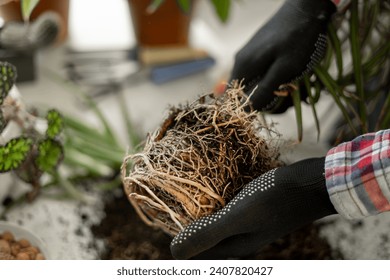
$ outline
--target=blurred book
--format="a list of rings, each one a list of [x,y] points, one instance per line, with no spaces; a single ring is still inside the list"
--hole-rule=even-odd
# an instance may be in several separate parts
[[[211,67],[215,64],[215,61],[205,50],[188,47],[162,47],[160,48],[144,48],[139,50],[138,58],[141,65],[150,69],[150,76],[153,83],[160,84],[165,83],[180,78],[203,71]]]
[[[151,80],[156,84],[160,84],[164,83],[193,74],[206,70],[215,65],[215,59],[209,56],[208,57],[186,61],[178,63],[161,65],[157,66],[151,68],[150,73]]]
[[[138,55],[139,62],[144,66],[154,66],[164,64],[168,64],[179,63],[185,61],[201,59],[206,58],[210,55],[204,50],[195,48],[187,47],[171,47],[169,46],[167,47],[140,48]]]

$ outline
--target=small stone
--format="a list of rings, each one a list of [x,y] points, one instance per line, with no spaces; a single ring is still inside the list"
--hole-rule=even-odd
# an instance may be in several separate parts
[[[9,254],[11,253],[11,249],[9,243],[5,240],[1,239],[0,242],[0,252],[7,253],[5,254]]]
[[[2,238],[3,239],[7,241],[10,242],[14,241],[14,236],[11,232],[7,231],[5,231],[4,233],[3,231]]]
[[[17,260],[30,260],[29,255],[27,253],[21,252],[17,254],[16,257]]]
[[[45,257],[42,255],[44,254],[38,253],[36,256],[35,260],[45,260]]]
[[[30,243],[28,240],[24,239],[21,239],[20,238],[19,243],[22,248],[26,248],[32,245]]]

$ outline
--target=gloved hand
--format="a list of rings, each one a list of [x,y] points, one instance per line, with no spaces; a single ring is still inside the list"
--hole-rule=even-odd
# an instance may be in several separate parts
[[[274,113],[283,113],[292,105],[292,97],[280,97],[274,94],[279,87],[299,79],[321,60],[326,50],[326,35],[327,25],[332,15],[336,10],[335,5],[329,0],[287,0],[280,9],[251,39],[236,55],[231,80],[244,80],[247,94],[251,93],[254,88],[258,86],[252,97],[253,108],[260,111],[268,111]]]
[[[174,238],[171,244],[171,252],[174,258],[181,259],[186,259],[194,257],[207,259],[245,256],[255,252],[263,246],[313,221],[336,212],[331,202],[325,185],[324,168],[324,158],[314,158],[298,162],[291,165],[271,170],[256,179],[243,188],[239,194],[222,209],[211,215],[202,218],[190,224]]]

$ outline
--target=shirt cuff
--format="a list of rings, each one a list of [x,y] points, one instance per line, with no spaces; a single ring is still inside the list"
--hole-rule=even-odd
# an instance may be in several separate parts
[[[331,200],[336,210],[343,216],[348,219],[356,219],[377,214],[386,211],[390,211],[390,130],[385,130],[375,133],[371,133],[360,136],[349,142],[341,144],[330,150],[327,154],[325,161],[325,173],[327,189]]]

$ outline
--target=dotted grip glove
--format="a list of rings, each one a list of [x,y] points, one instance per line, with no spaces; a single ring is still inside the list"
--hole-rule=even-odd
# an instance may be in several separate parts
[[[273,93],[282,85],[290,83],[301,78],[304,74],[310,72],[313,66],[320,62],[325,53],[326,47],[326,35],[327,25],[332,15],[336,10],[335,5],[329,0],[287,0],[278,11],[251,39],[236,55],[231,80],[243,80],[248,94],[257,86],[256,90],[252,96],[252,104],[255,110],[277,113],[285,112],[292,104],[292,97],[279,97]]]
[[[325,185],[324,170],[324,158],[314,158],[298,162],[288,166],[274,169],[262,175],[244,187],[239,194],[222,209],[211,215],[203,217],[190,224],[171,241],[171,252],[174,258],[181,259],[188,259],[193,257],[211,259],[217,258],[240,257],[254,253],[263,246],[313,221],[331,214],[337,214],[331,202]]]

